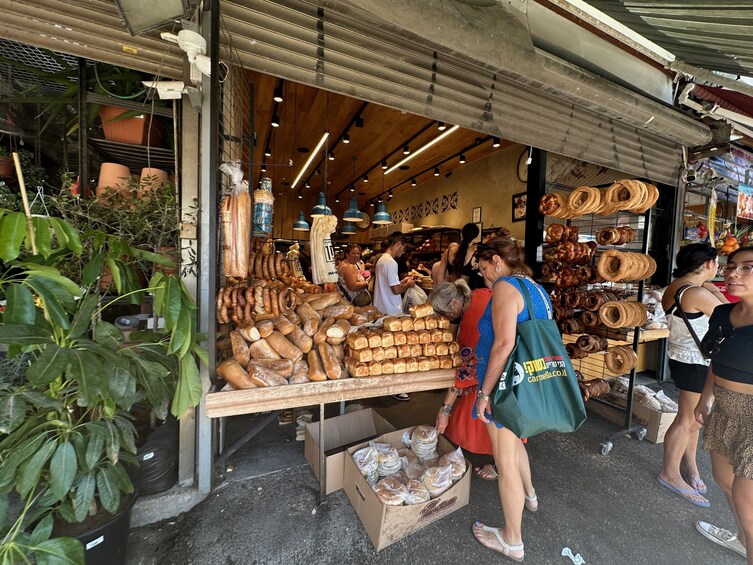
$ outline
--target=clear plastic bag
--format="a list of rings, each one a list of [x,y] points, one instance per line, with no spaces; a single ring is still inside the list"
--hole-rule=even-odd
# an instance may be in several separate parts
[[[420,480],[410,480],[406,486],[407,492],[405,496],[405,503],[409,505],[415,504],[419,504],[427,502],[432,498],[428,490]]]
[[[455,481],[461,478],[466,470],[466,462],[461,448],[457,448],[456,450],[442,456],[439,460],[439,466],[442,467],[450,465],[452,469],[451,476],[452,480]]]
[[[353,454],[353,458],[354,462],[361,473],[373,486],[377,479],[378,457],[378,453],[377,449],[370,445],[369,446],[359,450]]]
[[[374,489],[378,497],[384,504],[393,506],[402,505],[405,501],[408,491],[407,487],[397,479],[394,477],[385,477],[376,483]]]
[[[404,313],[409,313],[411,306],[426,303],[428,299],[427,294],[419,286],[414,286],[407,289],[404,294],[402,307]]]
[[[445,466],[440,466],[427,469],[421,478],[421,481],[430,493],[432,497],[438,497],[452,486],[452,465],[447,465]]]
[[[420,462],[416,456],[411,453],[408,455],[400,457],[402,469],[409,478],[418,481],[426,470],[426,468]]]
[[[401,464],[397,449],[386,443],[373,442],[369,442],[370,446],[374,447],[377,452],[377,472],[380,477],[385,477],[394,473],[397,473],[401,468]]]

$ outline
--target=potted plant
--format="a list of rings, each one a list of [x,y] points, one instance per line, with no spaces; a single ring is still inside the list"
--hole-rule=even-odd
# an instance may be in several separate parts
[[[128,499],[134,495],[129,473],[136,462],[135,430],[128,411],[136,401],[147,406],[158,418],[165,419],[169,412],[179,418],[199,402],[202,392],[196,358],[208,361],[196,330],[195,305],[180,279],[157,272],[146,285],[141,285],[125,257],[159,261],[156,255],[134,247],[115,236],[95,229],[82,233],[60,218],[25,218],[22,213],[0,209],[0,257],[6,266],[0,277],[0,298],[7,301],[0,328],[0,343],[6,346],[9,360],[25,354],[25,368],[21,381],[0,383],[0,563],[28,562],[33,555],[37,563],[84,563],[84,550],[80,541],[59,535],[65,525],[79,524],[99,516],[129,514]],[[164,319],[163,328],[131,333],[127,343],[120,329],[104,319],[116,301],[138,302],[151,295],[155,315]],[[101,295],[96,282],[104,264],[110,265],[115,285],[112,295]],[[80,274],[69,278],[61,274],[60,266],[85,256]],[[17,511],[8,519],[9,502],[15,500]],[[106,550],[108,564],[119,553]],[[87,539],[85,534],[76,534],[78,539]]]

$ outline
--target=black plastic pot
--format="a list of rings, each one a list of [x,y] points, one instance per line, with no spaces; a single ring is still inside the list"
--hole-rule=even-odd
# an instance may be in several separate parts
[[[86,565],[125,565],[131,519],[131,513],[137,497],[135,492],[129,503],[109,520],[97,528],[75,537],[84,545]]]
[[[139,464],[136,481],[140,495],[151,495],[169,490],[178,480],[178,421],[170,419],[152,432],[145,443],[138,451],[137,457]]]

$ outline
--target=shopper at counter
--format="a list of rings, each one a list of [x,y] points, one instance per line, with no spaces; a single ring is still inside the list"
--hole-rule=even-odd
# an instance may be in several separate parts
[[[693,412],[703,390],[709,363],[699,349],[697,342],[707,333],[709,317],[717,306],[728,302],[716,287],[708,282],[718,273],[717,249],[706,243],[688,244],[680,250],[676,258],[675,279],[664,292],[662,302],[670,331],[668,342],[669,367],[672,380],[680,391],[678,403],[678,413],[665,435],[663,466],[657,478],[660,484],[697,506],[708,507],[710,502],[703,496],[707,489],[699,473],[696,456],[700,426],[696,422]],[[684,320],[674,297],[679,298],[681,308],[688,320]]]
[[[747,543],[753,539],[753,368],[750,361],[753,342],[753,247],[746,247],[730,253],[726,266],[719,270],[724,276],[727,290],[731,295],[741,298],[739,303],[720,305],[715,309],[709,321],[709,329],[702,343],[703,349],[710,352],[711,362],[706,382],[695,412],[696,421],[705,426],[704,448],[710,451],[714,479],[724,492],[739,532],[736,536],[727,530],[699,521],[696,526],[700,533],[712,541],[745,556]],[[753,565],[753,551],[747,553],[747,564]]]
[[[349,244],[344,251],[344,258],[337,267],[338,279],[338,287],[343,295],[353,304],[357,306],[365,306],[371,303],[371,296],[368,290],[369,283],[360,268],[361,262],[361,247],[357,244]]]
[[[471,289],[474,290],[485,286],[484,280],[475,264],[475,259],[476,245],[474,242],[480,233],[479,227],[474,223],[469,223],[464,225],[461,231],[461,240],[458,246],[454,251],[448,253],[448,259],[451,264],[451,268],[450,272],[466,281]]]
[[[518,285],[525,285],[529,289],[532,301],[530,307],[537,318],[551,318],[551,304],[545,291],[529,277],[533,271],[525,263],[522,250],[516,241],[510,238],[495,238],[477,247],[477,255],[480,270],[488,286],[492,287],[492,298],[478,325],[480,336],[476,351],[477,358],[478,398],[472,415],[485,423],[490,437],[499,476],[498,483],[504,518],[504,526],[495,529],[476,521],[473,527],[474,536],[485,546],[517,561],[522,561],[525,552],[522,537],[522,515],[524,507],[539,508],[535,492],[526,493],[526,485],[531,483],[529,460],[522,440],[492,419],[490,408],[490,395],[499,381],[502,372],[515,344],[518,323],[529,320],[529,311]]]
[[[378,311],[387,315],[396,316],[403,315],[401,294],[406,290],[414,286],[415,282],[412,277],[407,276],[401,280],[398,276],[398,265],[395,258],[403,255],[406,245],[404,234],[396,231],[391,234],[387,241],[388,246],[386,250],[380,257],[375,265],[374,304]]]
[[[494,463],[489,435],[482,421],[470,417],[476,399],[477,385],[475,348],[479,338],[478,323],[491,297],[491,289],[485,288],[472,291],[464,280],[459,280],[454,282],[442,282],[434,289],[429,297],[429,301],[437,314],[447,316],[452,320],[461,319],[456,339],[460,347],[462,363],[456,370],[455,383],[446,393],[436,419],[436,428],[456,445],[462,448],[466,457],[472,463],[476,475],[485,480],[495,480],[498,476]]]

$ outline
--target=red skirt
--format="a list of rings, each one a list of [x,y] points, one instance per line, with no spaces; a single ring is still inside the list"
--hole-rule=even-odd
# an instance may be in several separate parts
[[[472,411],[477,397],[475,393],[467,393],[459,396],[454,405],[445,433],[448,438],[457,445],[473,453],[492,455],[492,446],[486,426],[482,421],[471,417]]]

